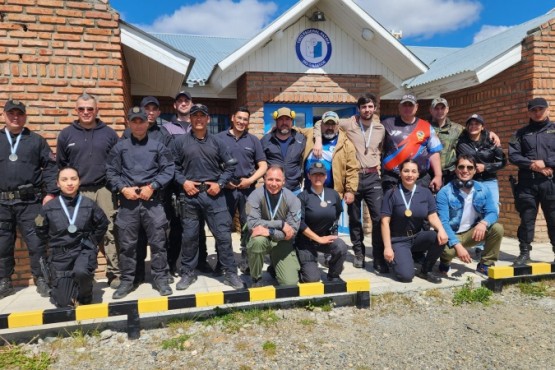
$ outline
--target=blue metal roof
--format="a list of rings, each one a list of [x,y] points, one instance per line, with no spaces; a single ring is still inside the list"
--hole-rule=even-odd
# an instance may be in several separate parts
[[[555,8],[546,14],[516,26],[510,28],[496,35],[464,48],[448,53],[444,56],[429,63],[425,58],[421,57],[419,53],[415,51],[415,54],[423,60],[430,68],[427,72],[415,78],[406,85],[410,88],[462,73],[467,72],[474,71],[491,62],[522,42],[523,39],[527,36],[527,32],[537,27],[555,17]]]
[[[197,84],[200,82],[204,83],[210,76],[215,66],[222,60],[244,44],[250,40],[236,38],[209,36],[178,34],[156,33],[149,33],[153,36],[168,44],[176,49],[184,52],[195,57],[196,60],[190,73],[187,79],[187,83]]]

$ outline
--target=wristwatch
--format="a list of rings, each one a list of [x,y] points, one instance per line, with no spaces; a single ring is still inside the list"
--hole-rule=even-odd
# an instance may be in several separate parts
[[[156,190],[160,189],[160,184],[158,182],[154,181],[150,183],[149,186],[152,190]]]
[[[275,233],[275,229],[274,228],[270,228],[268,229],[269,231],[269,236],[272,237],[273,237]]]

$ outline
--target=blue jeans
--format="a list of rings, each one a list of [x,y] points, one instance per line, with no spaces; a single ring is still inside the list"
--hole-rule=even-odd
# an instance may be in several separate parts
[[[489,180],[481,181],[480,183],[489,190],[495,203],[497,211],[498,216],[499,214],[499,193],[498,180],[496,179],[491,179],[493,180]],[[484,250],[484,244],[482,241],[480,244],[476,246],[476,249]]]

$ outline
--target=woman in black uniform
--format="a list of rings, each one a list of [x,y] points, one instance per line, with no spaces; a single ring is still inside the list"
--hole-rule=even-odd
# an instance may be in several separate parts
[[[301,282],[315,282],[320,280],[320,272],[318,268],[317,257],[318,252],[326,253],[331,255],[327,277],[328,281],[338,281],[342,271],[348,248],[345,242],[337,236],[337,225],[338,219],[343,209],[342,200],[334,189],[323,187],[327,174],[325,166],[320,162],[314,162],[309,169],[309,176],[312,186],[298,195],[301,202],[301,219],[300,226],[296,241],[297,253],[301,267],[300,278]]]
[[[403,282],[411,282],[415,274],[412,252],[428,252],[418,276],[433,283],[440,283],[442,278],[432,273],[432,268],[439,257],[448,238],[436,212],[436,203],[430,189],[415,185],[418,178],[418,166],[415,161],[409,159],[401,164],[400,169],[401,184],[385,193],[381,211],[382,216],[381,223],[381,228],[384,244],[384,258],[392,267],[396,277]],[[422,230],[424,220],[428,221],[435,230]]]
[[[79,175],[77,169],[70,167],[65,167],[58,172],[57,183],[62,194],[45,204],[41,213],[35,220],[37,235],[47,243],[50,252],[49,263],[51,286],[51,299],[57,307],[74,306],[78,304],[88,304],[92,302],[93,279],[97,265],[98,243],[102,240],[107,230],[109,222],[104,212],[99,208],[95,202],[79,194]]]

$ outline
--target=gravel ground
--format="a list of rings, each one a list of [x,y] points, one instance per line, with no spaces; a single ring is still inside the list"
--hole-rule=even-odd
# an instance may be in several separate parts
[[[75,334],[66,338],[44,338],[35,343],[22,346],[31,353],[47,352],[53,357],[52,369],[172,369],[183,368],[206,369],[400,369],[413,368],[456,369],[493,368],[546,369],[555,368],[555,282],[550,281],[546,297],[536,297],[524,294],[516,287],[505,288],[503,293],[493,295],[490,305],[474,304],[452,305],[454,290],[442,290],[373,296],[371,308],[359,310],[354,307],[309,306],[301,308],[261,310],[252,317],[238,314],[201,321],[185,321],[169,323],[163,328],[142,331],[140,340],[129,341],[125,333],[107,330],[86,335]]]

